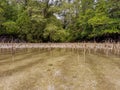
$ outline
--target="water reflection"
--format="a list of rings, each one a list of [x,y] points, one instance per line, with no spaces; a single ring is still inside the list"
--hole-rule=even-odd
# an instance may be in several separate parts
[[[0,54],[0,90],[118,90],[120,87],[120,66],[120,60],[119,56],[113,55],[109,53],[105,54],[102,53],[105,52],[100,50],[80,49],[52,49],[54,48],[45,49],[35,48],[37,49],[32,48],[34,49],[17,49],[11,52],[11,50],[3,50]]]

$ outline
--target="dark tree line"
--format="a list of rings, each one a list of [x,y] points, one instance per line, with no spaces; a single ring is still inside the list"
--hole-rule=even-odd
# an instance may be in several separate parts
[[[29,42],[66,42],[87,41],[97,41],[101,42],[107,40],[112,40],[119,41],[120,37],[120,0],[0,0],[0,37],[15,38]]]

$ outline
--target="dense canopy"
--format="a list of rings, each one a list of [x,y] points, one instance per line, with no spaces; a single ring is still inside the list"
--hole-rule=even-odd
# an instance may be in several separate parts
[[[101,42],[107,40],[114,40],[119,41],[120,37],[120,0],[0,0],[0,37],[17,39],[28,42],[67,42],[92,41],[96,41]]]

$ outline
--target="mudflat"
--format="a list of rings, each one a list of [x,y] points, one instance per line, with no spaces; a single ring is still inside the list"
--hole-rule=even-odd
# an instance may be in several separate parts
[[[46,49],[40,49],[35,48],[37,49],[25,49],[17,50],[16,52],[12,53],[8,50],[5,49],[4,52],[0,52],[0,90],[119,90],[120,88],[120,57],[115,55],[111,53],[107,54],[104,54],[100,52],[96,52],[87,50],[70,49],[54,49],[50,48]]]

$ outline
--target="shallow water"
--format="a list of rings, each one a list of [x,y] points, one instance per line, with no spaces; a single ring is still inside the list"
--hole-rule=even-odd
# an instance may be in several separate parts
[[[104,54],[99,52],[95,52],[83,50],[63,49],[22,49],[24,50],[19,50],[15,51],[5,50],[1,51],[0,56],[0,90],[119,90],[120,88],[120,57],[112,54]]]

